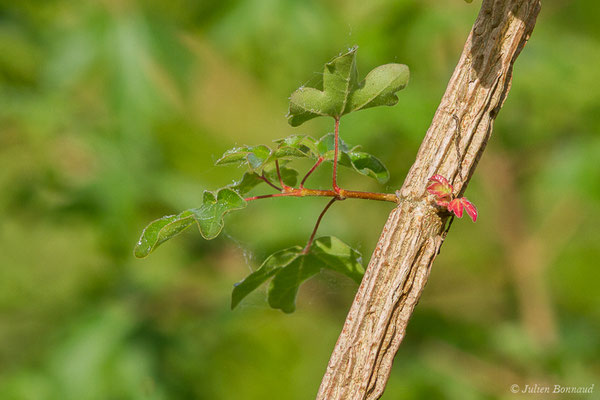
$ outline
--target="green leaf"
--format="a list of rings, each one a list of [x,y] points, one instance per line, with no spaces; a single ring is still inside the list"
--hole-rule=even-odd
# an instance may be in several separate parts
[[[242,179],[228,186],[231,189],[235,191],[242,196],[249,192],[258,185],[265,182],[257,172],[245,172]],[[296,185],[298,178],[298,171],[287,167],[280,167],[280,171],[282,179],[285,185],[292,187]],[[279,183],[279,178],[276,169],[268,167],[264,169],[265,177],[278,186]]]
[[[325,161],[331,161],[334,159],[335,141],[335,137],[334,133],[328,133],[319,139],[317,143],[317,147],[319,155],[323,157]],[[340,153],[350,151],[348,146],[340,137],[338,145]]]
[[[194,215],[192,211],[187,210],[177,215],[165,216],[150,223],[144,230],[138,242],[135,247],[134,252],[135,256],[139,258],[143,258],[147,256],[161,244],[180,233],[194,223]]]
[[[242,281],[236,284],[235,285],[232,294],[232,298],[231,309],[235,308],[241,301],[245,297],[257,288],[281,269],[291,263],[300,255],[302,248],[298,246],[295,246],[290,248],[278,251],[267,258],[260,267],[249,275]]]
[[[199,227],[200,232],[203,237],[208,240],[215,238],[221,231],[224,225],[223,219],[224,215],[234,210],[238,210],[246,207],[247,203],[238,193],[230,188],[222,188],[216,194],[205,190],[202,206],[191,210],[196,221]]]
[[[314,241],[310,252],[318,258],[325,268],[344,274],[356,282],[360,284],[365,271],[362,262],[362,258],[360,253],[336,237],[331,236],[319,237]]]
[[[271,307],[279,309],[287,313],[293,312],[295,308],[295,302],[298,290],[301,284],[324,268],[341,273],[360,283],[364,273],[360,253],[338,239],[334,237],[321,237],[314,241],[308,253],[304,254],[302,248],[298,246],[277,252],[267,258],[261,267],[235,286],[232,295],[232,308],[236,307],[243,298],[269,279],[273,277],[268,290],[268,301]]]
[[[288,167],[280,165],[280,171],[281,177],[285,185],[292,187],[296,185],[298,178],[298,171]],[[279,185],[279,178],[274,164],[269,164],[264,170],[266,178],[270,180],[273,184]]]
[[[357,151],[360,147],[359,145],[351,149],[340,137],[338,160],[339,164],[353,169],[360,174],[376,179],[379,183],[386,183],[389,179],[389,172],[383,163],[373,155],[365,152]],[[323,157],[325,161],[333,161],[334,155],[334,148],[335,138],[332,132],[323,136],[317,143],[318,154]]]
[[[357,172],[363,175],[374,178],[380,183],[384,183],[388,181],[390,176],[389,172],[382,162],[374,156],[365,152],[357,152],[352,151],[348,152],[344,152],[340,157],[339,164],[352,168]]]
[[[338,119],[343,115],[350,112],[381,105],[391,106],[396,104],[398,99],[395,93],[407,85],[409,78],[409,70],[407,66],[400,64],[386,64],[373,69],[362,82],[358,83],[358,74],[356,68],[356,56],[357,46],[338,56],[325,65],[322,84],[323,90],[301,87],[291,95],[288,116],[288,123],[293,126],[298,126],[311,119],[320,116],[328,116]]]
[[[323,76],[323,90],[301,87],[293,93],[290,98],[290,106],[288,114],[288,122],[293,126],[298,126],[306,121],[319,116],[326,116],[337,117],[341,116],[344,110],[349,94],[357,84],[357,73],[355,60],[355,56],[357,48],[355,47],[347,52],[338,56],[325,65]]]
[[[273,308],[280,309],[286,313],[292,313],[295,309],[295,302],[299,287],[302,283],[319,272],[323,266],[315,256],[309,252],[307,255],[301,254],[275,274],[275,275],[269,286],[268,293],[268,303]]]
[[[215,165],[223,165],[236,163],[239,164],[246,164],[252,171],[262,168],[271,156],[271,149],[264,145],[258,145],[256,146],[244,146],[231,149],[225,152],[221,158],[216,161]]]
[[[408,84],[409,76],[409,70],[407,66],[402,64],[386,64],[373,69],[359,85],[357,89],[351,93],[344,114],[359,110],[377,106],[392,106],[398,103],[398,98],[395,93],[404,88]]]
[[[247,172],[243,175],[242,179],[228,186],[242,196],[246,194],[252,190],[256,186],[263,182],[264,182],[257,173],[253,172]]]
[[[310,136],[304,135],[293,135],[283,139],[276,140],[276,143],[278,143],[278,147],[275,152],[277,155],[280,151],[292,153],[292,151],[287,149],[293,149],[295,150],[294,154],[298,157],[305,157],[314,159],[318,158],[319,152],[317,146],[317,141]]]
[[[246,207],[246,201],[235,191],[230,188],[223,188],[218,191],[216,195],[211,192],[205,191],[202,205],[198,208],[189,209],[177,215],[166,216],[152,222],[145,228],[134,250],[135,256],[139,258],[146,257],[161,244],[180,233],[191,225],[196,222],[199,228],[201,235],[206,239],[213,239],[220,233],[223,227],[223,216],[231,211],[241,209]]]

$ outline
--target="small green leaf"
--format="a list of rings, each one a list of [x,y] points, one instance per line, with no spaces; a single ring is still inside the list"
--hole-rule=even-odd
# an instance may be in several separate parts
[[[198,224],[201,235],[208,240],[215,238],[221,231],[224,225],[223,219],[224,215],[234,210],[238,210],[246,207],[247,203],[238,193],[230,188],[223,188],[216,193],[205,191],[202,206],[192,210],[194,218]]]
[[[241,209],[246,207],[246,201],[235,191],[230,188],[223,188],[218,191],[216,195],[211,192],[205,191],[202,205],[198,208],[189,209],[177,215],[166,216],[152,222],[145,228],[135,248],[134,253],[136,257],[141,258],[146,257],[161,244],[180,233],[195,222],[197,223],[201,234],[205,239],[213,239],[220,233],[223,227],[223,216],[231,211]]]
[[[389,172],[382,162],[372,155],[365,152],[359,152],[352,151],[348,152],[344,152],[339,161],[341,165],[352,168],[360,174],[376,179],[380,183],[384,183],[388,181],[390,176]]]
[[[243,175],[242,179],[228,186],[242,196],[246,194],[252,190],[256,186],[263,182],[264,182],[257,173],[253,172],[247,172]]]
[[[318,153],[317,142],[312,137],[305,135],[293,135],[286,138],[277,140],[275,141],[279,145],[275,152],[278,153],[281,148],[284,152],[288,152],[292,153],[292,151],[286,149],[292,149],[296,150],[295,154],[299,157],[318,158]]]
[[[136,257],[143,258],[147,256],[161,244],[180,233],[194,223],[193,213],[190,209],[177,215],[165,216],[150,223],[144,230],[138,242],[135,247],[134,253]]]
[[[325,161],[330,161],[334,159],[335,141],[335,137],[334,133],[328,133],[319,139],[317,143],[317,147],[319,155],[323,157]],[[348,145],[339,137],[339,149],[340,153],[349,151]]]
[[[339,153],[338,158],[339,164],[353,169],[360,174],[376,179],[381,183],[386,183],[389,179],[389,172],[383,163],[373,155],[365,152],[357,151],[360,147],[359,145],[351,149],[340,137],[339,148]],[[325,161],[332,161],[334,157],[334,150],[335,138],[333,132],[323,136],[317,143],[318,154],[323,157]]]
[[[360,253],[336,237],[331,236],[319,237],[313,242],[310,253],[320,260],[324,267],[343,274],[347,276],[356,282],[360,284],[365,271],[362,262],[362,258]]]
[[[256,146],[244,146],[231,149],[225,152],[221,158],[216,161],[215,165],[223,165],[235,163],[242,164],[246,163],[252,171],[259,169],[268,161],[271,156],[271,149],[264,145],[258,145]]]
[[[314,241],[308,253],[304,255],[302,247],[297,246],[277,252],[267,258],[261,266],[241,282],[235,285],[232,295],[232,308],[236,307],[242,299],[269,279],[273,277],[268,290],[268,301],[270,306],[288,313],[295,311],[295,302],[300,285],[305,281],[319,272],[323,267],[346,275],[359,284],[364,273],[360,253],[338,239],[334,237],[321,237]]]
[[[325,65],[322,84],[323,90],[302,87],[291,94],[288,115],[288,123],[293,126],[298,126],[311,119],[320,116],[329,116],[337,119],[350,112],[381,105],[391,106],[396,104],[398,99],[395,93],[407,85],[409,78],[409,70],[407,66],[400,64],[386,64],[373,69],[362,82],[358,83],[358,74],[356,68],[356,56],[357,46],[338,56]]]
[[[249,275],[242,281],[235,285],[232,294],[232,298],[231,309],[235,308],[241,301],[245,297],[284,267],[291,263],[301,254],[302,248],[298,246],[296,246],[283,250],[281,250],[269,256],[260,267]]]
[[[298,171],[288,167],[284,166],[280,166],[280,171],[281,177],[285,185],[292,187],[296,185],[298,177]],[[279,178],[274,163],[265,167],[264,171],[266,178],[270,180],[273,184],[279,185]]]

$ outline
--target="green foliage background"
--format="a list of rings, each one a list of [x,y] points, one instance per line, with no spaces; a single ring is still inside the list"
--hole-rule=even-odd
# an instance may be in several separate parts
[[[411,82],[395,107],[366,110],[343,118],[341,137],[384,160],[393,177],[384,190],[399,188],[428,126],[478,10],[478,2],[390,0],[357,1],[318,0],[190,0],[2,1],[0,5],[0,393],[1,399],[312,399],[357,286],[351,280],[327,272],[301,288],[296,313],[289,315],[268,308],[261,293],[249,297],[233,312],[229,310],[231,287],[275,250],[305,243],[324,199],[271,199],[250,204],[246,210],[227,217],[225,235],[207,243],[193,230],[161,247],[149,258],[137,261],[131,252],[143,227],[154,218],[196,206],[204,190],[218,188],[240,177],[242,170],[212,165],[232,145],[266,143],[294,132],[319,136],[333,129],[330,122],[316,120],[294,129],[286,124],[287,98],[298,86],[316,81],[324,63],[348,46],[359,45],[358,67],[361,73],[386,62],[403,62],[411,67]],[[531,42],[517,61],[512,92],[499,116],[492,139],[466,194],[479,208],[480,220],[476,223],[455,221],[397,358],[384,399],[514,399],[510,384],[591,386],[600,392],[600,262],[600,72],[599,6],[597,2],[546,0]],[[361,250],[366,263],[392,205],[350,200],[335,205],[325,219],[320,234],[337,236]],[[352,189],[379,190],[376,183],[342,174],[341,185]],[[326,167],[313,181],[313,186],[327,186]]]

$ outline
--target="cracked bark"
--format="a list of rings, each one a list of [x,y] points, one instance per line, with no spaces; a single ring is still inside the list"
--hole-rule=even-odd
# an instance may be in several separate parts
[[[481,9],[465,45],[459,61],[420,148],[415,161],[398,193],[400,203],[389,216],[337,342],[318,392],[317,399],[339,400],[377,399],[381,397],[390,374],[393,359],[405,334],[407,324],[427,281],[431,267],[447,232],[444,228],[450,214],[436,207],[426,192],[428,178],[437,173],[446,176],[459,194],[463,193],[491,134],[493,122],[503,104],[511,85],[513,64],[532,33],[541,5],[540,0],[484,0]]]

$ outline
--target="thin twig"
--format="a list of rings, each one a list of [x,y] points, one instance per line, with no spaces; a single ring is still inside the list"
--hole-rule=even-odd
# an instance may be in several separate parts
[[[281,186],[284,190],[287,188],[288,188],[284,183],[282,179],[282,178],[279,165],[279,161],[277,160],[275,161],[276,169],[279,181]]]

